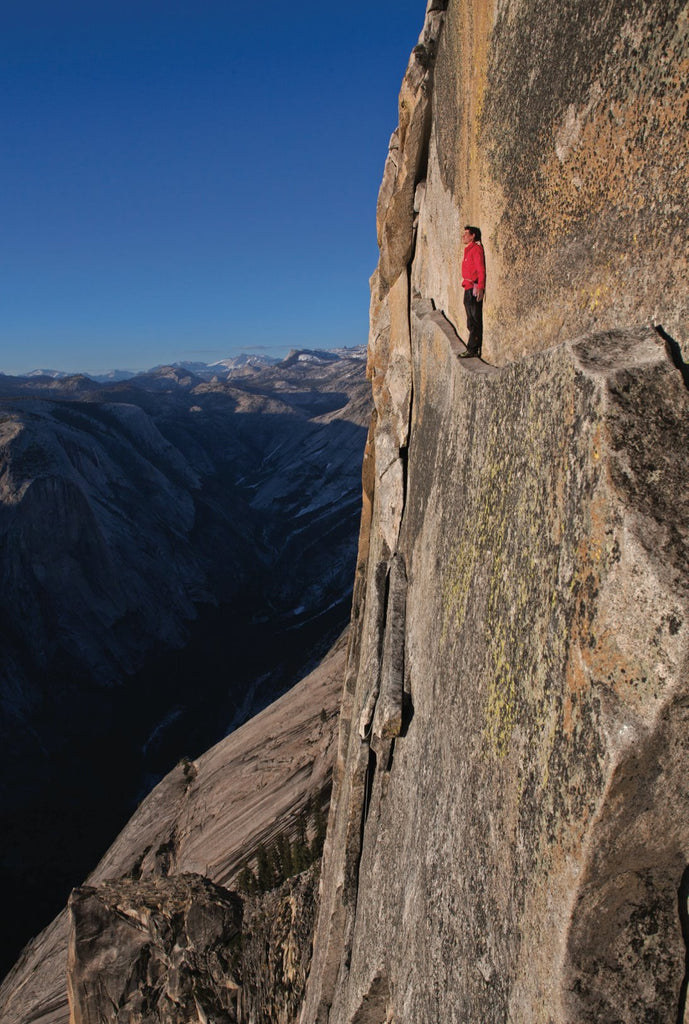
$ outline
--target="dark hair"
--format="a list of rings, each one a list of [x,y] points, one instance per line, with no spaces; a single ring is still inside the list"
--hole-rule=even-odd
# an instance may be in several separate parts
[[[465,225],[464,229],[469,231],[473,235],[476,242],[481,242],[481,229],[475,226]]]

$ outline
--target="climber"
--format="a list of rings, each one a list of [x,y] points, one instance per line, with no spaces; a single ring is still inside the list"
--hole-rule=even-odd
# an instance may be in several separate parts
[[[486,280],[485,257],[481,239],[481,232],[478,227],[467,225],[464,230],[463,237],[464,251],[462,263],[462,282],[464,290],[464,303],[469,333],[466,352],[462,353],[460,358],[480,357],[482,348],[483,326],[483,302]]]

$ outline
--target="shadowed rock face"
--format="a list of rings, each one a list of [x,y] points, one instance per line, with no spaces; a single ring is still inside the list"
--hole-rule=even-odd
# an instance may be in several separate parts
[[[0,827],[4,837],[0,868],[10,901],[0,944],[3,962],[54,915],[72,887],[86,875],[141,798],[182,755],[196,755],[291,685],[322,655],[347,622],[356,549],[360,495],[360,465],[370,405],[363,360],[352,355],[296,353],[283,365],[259,368],[237,381],[204,380],[190,372],[169,368],[112,386],[99,386],[85,379],[0,379],[0,645]]]
[[[96,889],[84,887],[73,891],[69,905],[70,948],[67,966],[70,1024],[100,1024],[104,1019],[125,1020],[130,1024],[176,1024],[205,1019],[221,1024],[274,1024],[295,1019],[302,1001],[311,957],[319,871],[315,866],[272,891],[254,898],[232,893],[199,876],[186,874],[142,881],[123,880],[103,884]],[[67,1020],[64,1001],[58,1014],[36,1019]]]
[[[252,897],[232,891],[244,863],[254,865],[258,848],[270,848],[278,836],[297,837],[302,816],[309,807],[328,810],[334,742],[347,643],[342,637],[321,665],[284,696],[195,761],[180,763],[146,798],[70,904],[27,948],[0,988],[0,1020],[5,1024],[69,1024],[67,985],[69,972],[73,1010],[84,1021],[109,1019],[113,1003],[139,1020],[171,1021],[169,998],[193,1008],[193,998],[208,999],[209,1019],[222,1011],[232,1020],[271,1024],[293,1019],[300,1004],[309,967],[316,908],[319,864],[274,890]],[[141,1018],[144,996],[152,1017]]]
[[[241,964],[240,1022],[263,1024],[281,1024],[296,1020],[302,1003],[311,960],[313,936],[318,899],[319,872],[317,866],[273,892],[244,902],[242,959]]]
[[[685,380],[653,322],[686,345],[686,167],[681,121],[686,106],[687,4],[544,5],[537,0],[479,4],[431,2],[400,93],[400,127],[392,138],[378,205],[379,266],[372,279],[369,369],[376,409],[365,456],[363,528],[314,958],[300,1024],[527,1021],[531,1024],[662,1022],[685,1018],[689,807],[686,796],[689,641],[689,469],[685,440],[689,401]],[[462,351],[461,231],[466,222],[482,225],[489,271],[484,352],[495,365],[456,358]]]
[[[126,1020],[130,1024],[186,1024],[191,1020],[206,1020],[221,1024],[293,1020],[302,999],[311,953],[318,871],[314,868],[271,892],[256,898],[241,897],[194,874],[104,883],[97,888],[83,887],[74,891],[69,901],[70,937],[68,972],[71,1024],[100,1024],[105,1019]]]
[[[240,900],[199,876],[185,875],[142,883],[129,880],[104,884],[98,890],[84,887],[74,891],[69,902],[72,933],[69,956],[69,986],[73,1024],[98,1024],[106,1014],[133,1022],[156,1021],[183,1024],[203,1013],[221,1024],[236,1021],[242,911]]]

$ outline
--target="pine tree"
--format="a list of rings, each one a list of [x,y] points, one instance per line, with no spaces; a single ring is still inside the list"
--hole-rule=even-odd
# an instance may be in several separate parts
[[[280,879],[280,883],[293,874],[293,870],[290,843],[289,838],[285,832],[278,837],[276,841]]]
[[[256,871],[257,883],[257,887],[260,892],[265,892],[273,887],[273,880],[271,867],[268,853],[262,843],[256,851],[256,857],[257,867]]]
[[[314,835],[311,844],[311,851],[313,859],[317,859],[321,856],[327,829],[327,820],[320,805],[316,804],[314,810],[313,818],[314,820]]]
[[[293,872],[297,874],[305,870],[312,862],[308,848],[305,840],[298,836],[292,845],[291,850],[291,857]]]
[[[246,863],[245,863],[238,875],[236,881],[237,888],[242,892],[248,895],[255,895],[258,891],[258,883],[254,873]]]

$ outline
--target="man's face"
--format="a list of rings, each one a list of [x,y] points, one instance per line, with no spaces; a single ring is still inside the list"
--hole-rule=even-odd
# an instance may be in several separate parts
[[[463,235],[463,242],[464,246],[468,245],[474,241],[474,235],[467,229],[465,229]]]

